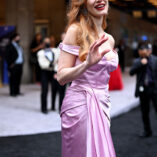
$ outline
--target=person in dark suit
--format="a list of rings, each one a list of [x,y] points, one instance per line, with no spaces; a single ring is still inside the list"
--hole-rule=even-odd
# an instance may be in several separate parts
[[[6,49],[5,59],[6,59],[8,66],[9,75],[10,95],[14,97],[21,94],[20,92],[20,88],[22,73],[23,64],[24,60],[23,55],[23,50],[21,46],[19,45],[20,39],[20,35],[17,33],[13,33],[15,34],[12,34],[10,43],[9,44]]]
[[[153,55],[152,54],[152,46],[150,43],[146,42],[140,42],[138,48],[139,58],[135,59],[130,71],[130,75],[132,75],[136,74],[136,87],[135,96],[140,98],[140,103],[142,116],[144,127],[144,131],[141,136],[142,137],[147,137],[152,136],[152,132],[150,122],[149,115],[150,101],[152,101],[156,111],[157,113],[157,57]]]
[[[123,39],[122,38],[119,42],[118,46],[117,44],[119,58],[119,64],[123,73],[125,70],[125,53],[126,47],[125,43]]]
[[[156,56],[157,56],[157,39],[155,39],[154,42],[153,46],[153,50],[152,54]]]

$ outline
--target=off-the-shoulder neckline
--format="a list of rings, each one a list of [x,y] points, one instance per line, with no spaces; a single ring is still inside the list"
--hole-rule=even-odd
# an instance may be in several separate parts
[[[65,44],[62,42],[61,41],[60,46],[66,46],[71,47],[75,49],[75,48],[78,49],[81,47],[77,45],[71,45]]]
[[[62,41],[59,45],[60,49],[61,48],[64,46],[70,47],[74,49],[80,49],[80,46],[76,45],[72,45],[64,44]],[[116,49],[112,49],[111,51],[113,51],[116,55],[117,53]]]

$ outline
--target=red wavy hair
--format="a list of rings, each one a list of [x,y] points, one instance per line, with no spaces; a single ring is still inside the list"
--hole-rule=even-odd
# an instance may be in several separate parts
[[[89,13],[86,7],[87,0],[71,0],[70,4],[70,8],[67,17],[68,15],[68,23],[67,30],[72,24],[76,24],[78,26],[77,37],[76,36],[77,45],[81,46],[80,47],[79,57],[81,61],[84,61],[86,58],[90,45],[97,39],[98,39],[98,33],[95,25],[90,14]],[[106,16],[104,16],[102,26],[103,29],[106,29]]]

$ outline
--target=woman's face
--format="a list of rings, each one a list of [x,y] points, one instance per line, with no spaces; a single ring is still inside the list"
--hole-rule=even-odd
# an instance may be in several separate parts
[[[90,14],[95,17],[101,17],[108,14],[108,8],[109,4],[108,6],[108,0],[87,0],[87,4],[86,2],[87,9]]]

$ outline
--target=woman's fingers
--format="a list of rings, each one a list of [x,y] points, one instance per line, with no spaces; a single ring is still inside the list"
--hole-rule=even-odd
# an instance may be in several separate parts
[[[97,42],[93,47],[93,49],[96,49],[100,46],[109,39],[108,38],[108,37],[104,38],[103,38],[98,41]]]
[[[107,49],[102,52],[100,52],[101,56],[103,56],[107,53],[111,51],[110,49]]]
[[[102,36],[91,45],[90,50],[92,50],[95,45],[99,42],[101,41],[99,40],[102,40],[105,36],[105,32]]]
[[[99,38],[101,39],[105,38],[105,33]]]
[[[90,50],[92,51],[94,46],[96,45],[97,41],[96,41],[91,45]]]

